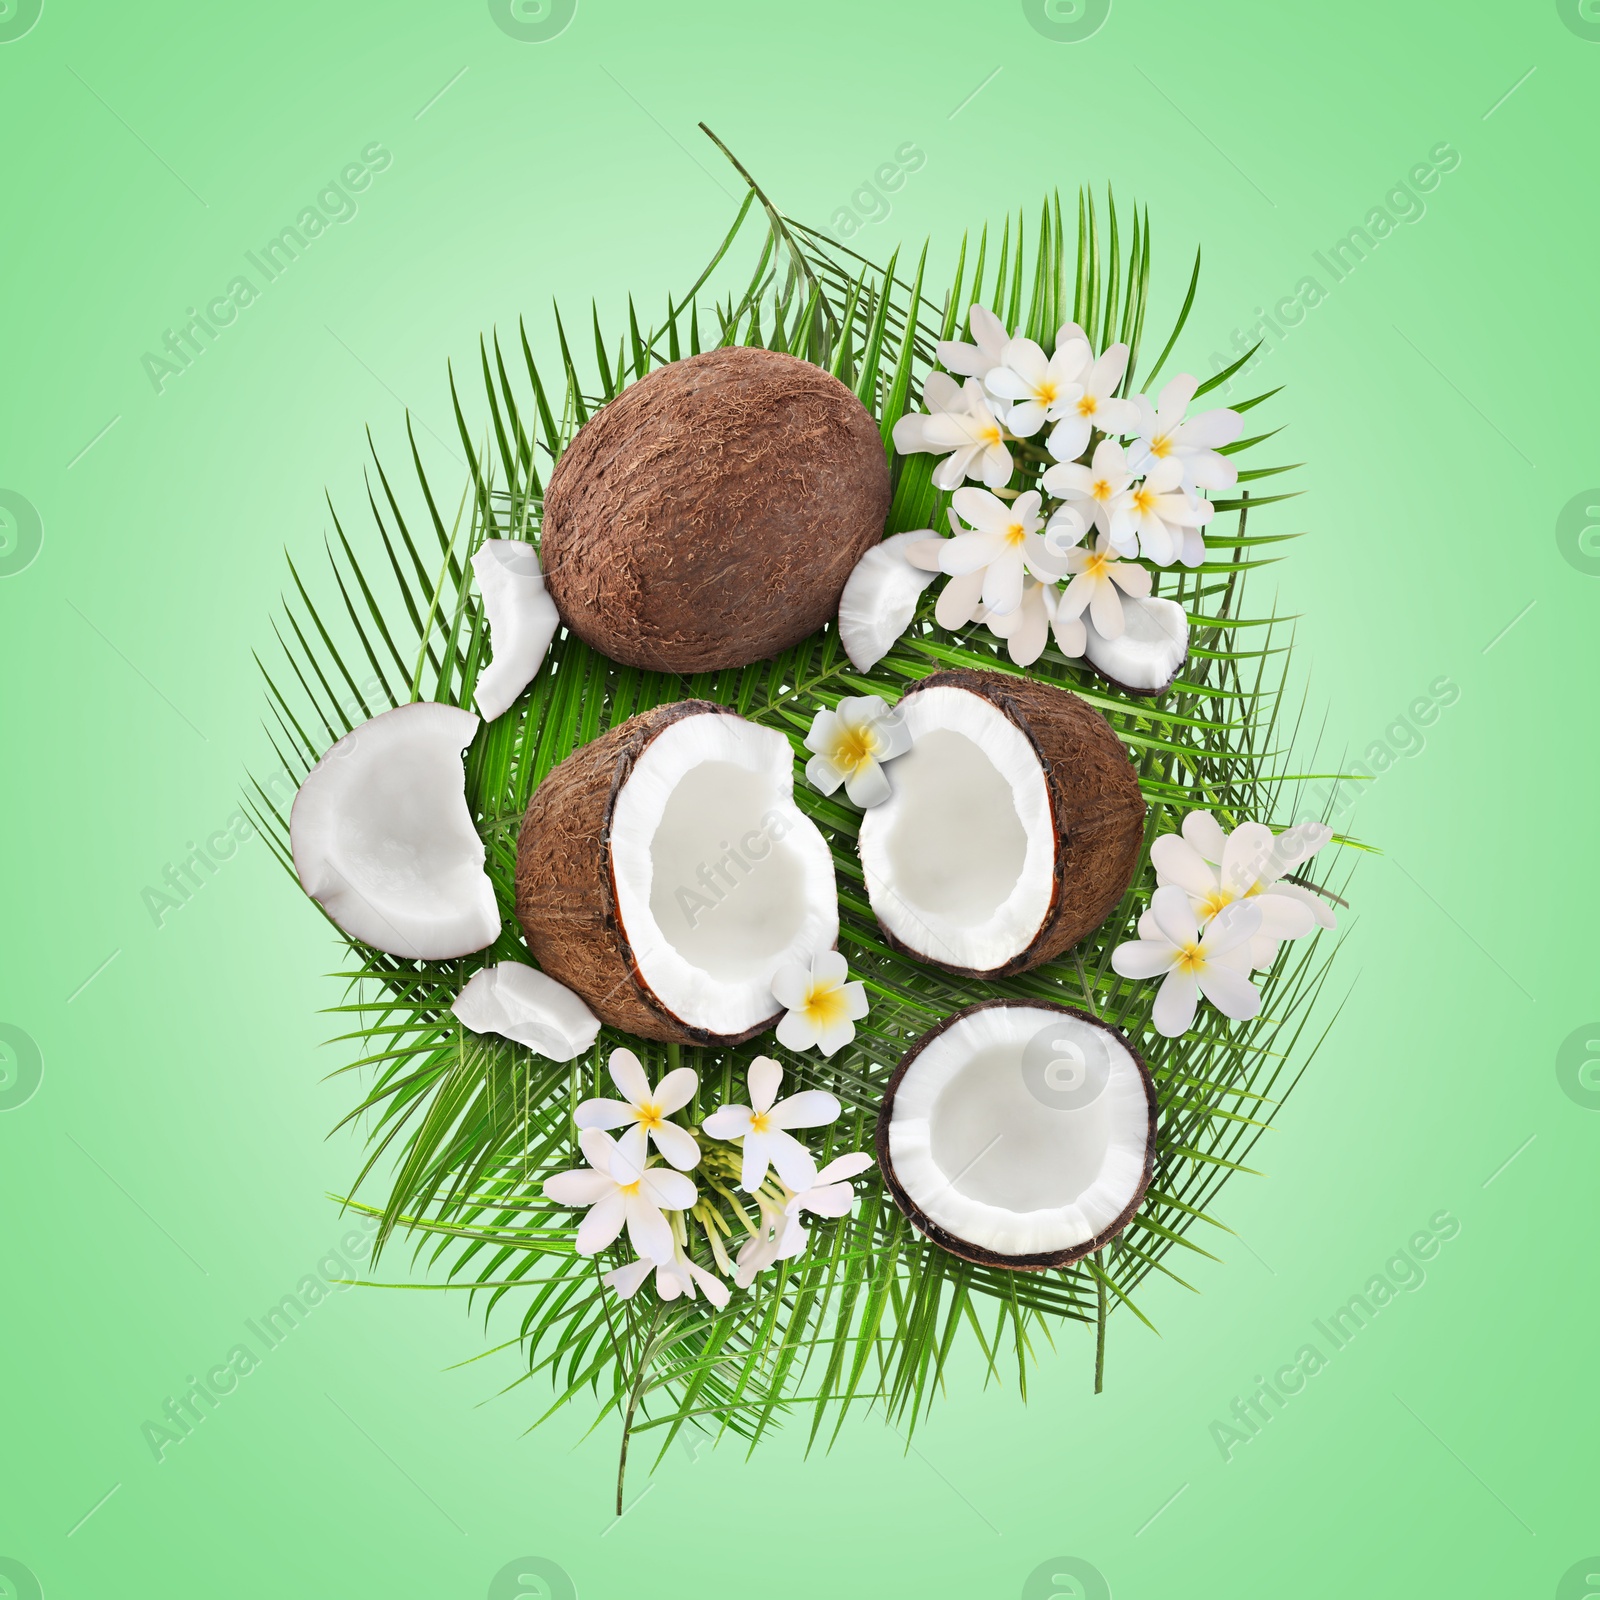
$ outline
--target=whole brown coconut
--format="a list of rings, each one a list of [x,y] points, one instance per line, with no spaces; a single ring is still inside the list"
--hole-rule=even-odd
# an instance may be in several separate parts
[[[1060,954],[1097,929],[1125,895],[1140,860],[1146,808],[1133,765],[1110,723],[1076,695],[1050,684],[992,671],[954,670],[931,674],[901,697],[900,710],[915,739],[939,728],[937,719],[924,715],[920,702],[934,690],[959,690],[978,697],[1020,731],[1043,777],[1053,838],[1048,895],[1040,898],[1040,918],[993,963],[956,959],[960,934],[939,924],[928,903],[919,904],[915,887],[894,879],[895,830],[916,800],[912,780],[917,747],[888,770],[896,791],[889,802],[864,813],[858,842],[873,907],[889,943],[914,958],[964,977],[995,978],[1029,970]],[[946,836],[922,843],[958,860],[971,854],[995,819],[962,814],[951,819]]]
[[[680,674],[735,667],[771,657],[811,634],[835,614],[842,589],[857,561],[882,535],[890,501],[889,471],[877,424],[849,389],[822,369],[792,356],[759,348],[732,347],[706,352],[651,371],[589,419],[558,462],[546,490],[541,547],[545,581],[566,627],[600,652],[626,665]]]

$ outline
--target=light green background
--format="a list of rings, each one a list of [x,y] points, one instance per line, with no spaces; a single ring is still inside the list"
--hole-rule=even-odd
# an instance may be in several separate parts
[[[0,1554],[35,1573],[45,1596],[482,1596],[515,1557],[557,1562],[582,1595],[1080,1595],[1096,1589],[1034,1569],[1071,1555],[1124,1596],[1555,1595],[1570,1567],[1600,1550],[1594,1467],[1598,1113],[1557,1081],[1560,1042],[1595,1016],[1596,579],[1557,549],[1561,508],[1600,480],[1595,417],[1595,7],[1122,1],[1086,42],[1046,39],[1015,5],[586,1],[553,41],[517,42],[479,4],[98,7],[48,0],[35,28],[0,48],[5,214],[0,266],[0,485],[38,507],[45,543],[31,567],[0,580],[4,879],[0,1017],[43,1051],[43,1085],[0,1119]],[[392,448],[404,405],[449,441],[446,358],[471,373],[478,331],[595,297],[607,314],[685,283],[729,218],[738,184],[693,125],[707,119],[793,214],[825,223],[908,140],[927,158],[855,242],[878,254],[1092,179],[1151,205],[1160,309],[1172,311],[1197,241],[1206,267],[1185,357],[1199,371],[1442,140],[1461,163],[1262,367],[1305,497],[1268,515],[1310,535],[1255,591],[1302,615],[1295,661],[1327,766],[1366,751],[1442,676],[1460,695],[1367,792],[1353,826],[1386,853],[1361,865],[1334,987],[1352,993],[1326,1049],[1221,1205],[1220,1264],[1186,1258],[1197,1296],[1160,1281],[1145,1296],[1162,1337],[1114,1319],[1106,1394],[1093,1397],[1083,1330],[1044,1350],[1025,1406],[965,1360],[913,1449],[871,1417],[807,1460],[796,1429],[758,1452],[675,1450],[613,1525],[614,1436],[576,1406],[527,1437],[543,1385],[497,1395],[519,1370],[514,1352],[450,1370],[489,1342],[459,1295],[344,1291],[317,1308],[190,1438],[153,1460],[140,1427],[309,1272],[344,1229],[327,1199],[355,1170],[357,1136],[324,1137],[352,1096],[336,1067],[327,929],[254,842],[158,929],[140,892],[233,813],[244,767],[265,754],[256,667],[290,552],[316,566],[329,491],[359,524],[364,421]],[[394,158],[339,225],[158,396],[139,359],[373,140]],[[1209,1427],[1442,1209],[1461,1224],[1426,1272],[1227,1462]],[[506,1579],[494,1595],[570,1593]],[[33,1592],[1,1563],[0,1594]]]

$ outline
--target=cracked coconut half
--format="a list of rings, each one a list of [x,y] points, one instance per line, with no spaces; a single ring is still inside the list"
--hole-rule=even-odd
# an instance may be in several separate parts
[[[876,1153],[893,1199],[919,1231],[958,1257],[986,1266],[1028,1270],[1063,1267],[1099,1249],[1130,1223],[1141,1202],[1153,1171],[1157,1118],[1155,1089],[1145,1064],[1121,1034],[1081,1012],[1054,1004],[992,1000],[963,1009],[919,1040],[901,1061],[887,1088],[876,1130]]]
[[[1084,616],[1086,638],[1084,656],[1110,685],[1136,697],[1156,697],[1168,691],[1187,661],[1189,646],[1189,621],[1181,605],[1171,599],[1124,595],[1121,602],[1124,631],[1112,640],[1099,632],[1090,616]]]
[[[387,711],[356,728],[329,751],[302,783],[291,810],[290,843],[296,874],[303,888],[352,939],[399,957],[428,960],[452,959],[486,948],[499,934],[501,922],[493,886],[484,870],[485,852],[467,805],[462,754],[481,724],[476,714],[454,707],[421,701]]]
[[[738,1043],[773,1026],[783,1011],[771,992],[776,972],[835,945],[839,926],[833,862],[827,843],[793,800],[793,756],[786,738],[707,701],[686,701],[638,714],[571,755],[546,776],[529,803],[518,844],[516,906],[530,949],[542,970],[574,991],[605,1023],[647,1038],[703,1044]]]
[[[1054,686],[997,673],[961,670],[933,674],[903,696],[898,708],[913,746],[893,763],[891,798],[863,814],[858,844],[872,909],[892,945],[914,957],[961,976],[994,977],[1027,970],[1057,955],[1098,928],[1123,897],[1139,861],[1145,809],[1133,767],[1111,726],[1079,698]]]

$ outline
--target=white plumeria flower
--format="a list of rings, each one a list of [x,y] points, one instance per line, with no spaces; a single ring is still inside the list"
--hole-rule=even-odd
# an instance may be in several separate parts
[[[1332,839],[1332,830],[1320,822],[1302,823],[1275,836],[1263,824],[1245,823],[1227,833],[1210,812],[1196,811],[1185,816],[1181,835],[1165,835],[1150,850],[1160,884],[1174,883],[1189,893],[1197,918],[1205,923],[1227,904],[1244,899],[1261,908],[1262,924],[1251,945],[1251,966],[1259,971],[1271,967],[1282,941],[1302,937],[1315,926],[1336,929],[1336,915],[1323,899],[1302,886],[1281,881],[1285,875],[1308,860]]]
[[[957,578],[982,570],[981,594],[984,605],[995,614],[1013,611],[1020,602],[1026,575],[1053,581],[1065,571],[1064,557],[1052,549],[1042,535],[1041,498],[1037,491],[1026,491],[1009,503],[983,489],[966,488],[955,491],[951,507],[975,531],[962,531],[940,547],[940,568]]]
[[[1128,493],[1112,538],[1119,546],[1130,551],[1136,538],[1139,554],[1159,566],[1169,566],[1176,560],[1192,568],[1204,561],[1205,547],[1201,529],[1214,513],[1210,503],[1181,489],[1182,464],[1174,458],[1158,464],[1154,471]]]
[[[1058,423],[1070,416],[1078,416],[1078,403],[1086,393],[1080,380],[1090,364],[1090,347],[1085,339],[1073,335],[1070,329],[1062,329],[1053,354],[1047,358],[1041,346],[1030,338],[1014,338],[1004,344],[1000,362],[982,380],[989,393],[1011,403],[1006,419],[1008,429],[1018,437],[1030,437],[1048,423]]]
[[[928,413],[908,413],[895,423],[892,435],[896,450],[903,454],[922,452],[946,456],[932,471],[933,486],[946,491],[956,489],[967,477],[977,479],[992,488],[1005,486],[1013,471],[1013,460],[1006,446],[1005,429],[975,377],[960,386],[946,373],[932,372],[923,386]]]
[[[813,753],[805,768],[808,781],[824,795],[832,794],[843,784],[850,802],[865,809],[875,806],[890,798],[891,788],[881,765],[911,749],[911,737],[899,712],[878,696],[841,698],[836,710],[819,709],[804,742]]]
[[[656,1277],[656,1291],[661,1300],[670,1301],[680,1297],[694,1298],[697,1286],[710,1302],[719,1309],[727,1304],[730,1294],[728,1287],[718,1278],[692,1261],[681,1246],[675,1244],[672,1258],[664,1263],[642,1258],[629,1263],[604,1275],[601,1282],[611,1288],[623,1299],[632,1298],[653,1270]]]
[[[1050,519],[1045,538],[1057,549],[1076,543],[1090,526],[1115,542],[1120,531],[1125,544],[1118,545],[1123,554],[1135,553],[1125,526],[1124,511],[1133,479],[1120,442],[1107,438],[1098,443],[1090,464],[1060,461],[1047,469],[1040,480],[1044,491],[1065,502]],[[1071,534],[1075,523],[1079,532]]]
[[[793,1195],[785,1207],[786,1224],[781,1247],[785,1255],[799,1253],[809,1236],[801,1221],[802,1213],[809,1212],[820,1217],[837,1218],[846,1215],[854,1204],[855,1193],[849,1181],[872,1166],[875,1158],[865,1151],[842,1156],[829,1163],[818,1172],[812,1186]]]
[[[1152,1011],[1152,1025],[1165,1037],[1178,1038],[1192,1026],[1200,994],[1225,1016],[1244,1021],[1258,1014],[1262,996],[1248,978],[1249,944],[1260,927],[1260,913],[1253,903],[1240,901],[1223,909],[1201,931],[1187,894],[1176,885],[1156,888],[1149,911],[1140,921],[1141,940],[1122,943],[1112,953],[1112,969],[1126,978],[1164,977]]]
[[[1058,462],[1074,462],[1084,453],[1094,429],[1109,435],[1127,434],[1137,426],[1139,413],[1132,401],[1116,398],[1115,391],[1123,379],[1129,357],[1129,347],[1122,343],[1113,344],[1080,375],[1076,385],[1079,391],[1072,401],[1067,413],[1046,438],[1046,447]],[[1075,323],[1061,329],[1057,344],[1081,339],[1087,346],[1087,337]]]
[[[809,1188],[815,1182],[816,1168],[810,1153],[787,1129],[823,1126],[838,1118],[842,1106],[836,1097],[825,1090],[807,1090],[778,1102],[776,1098],[782,1079],[782,1067],[771,1058],[757,1057],[751,1062],[747,1077],[751,1105],[735,1104],[722,1107],[705,1120],[704,1131],[714,1138],[730,1141],[742,1140],[741,1187],[749,1193],[758,1189],[770,1164],[788,1188],[798,1191]]]
[[[1057,617],[1080,618],[1087,608],[1097,632],[1107,639],[1119,638],[1125,630],[1125,622],[1119,591],[1137,598],[1145,598],[1150,594],[1152,579],[1148,570],[1134,563],[1121,560],[1109,539],[1101,538],[1092,551],[1077,547],[1066,552],[1067,569],[1073,576],[1057,606]]]
[[[544,1194],[562,1205],[590,1208],[578,1231],[574,1247],[580,1255],[592,1256],[613,1242],[626,1224],[630,1241],[637,1254],[654,1262],[671,1261],[675,1240],[664,1211],[688,1209],[698,1196],[693,1183],[681,1173],[668,1168],[647,1166],[646,1131],[636,1124],[619,1142],[598,1128],[582,1129],[579,1144],[590,1167],[555,1174],[544,1182]]]
[[[669,1073],[653,1091],[637,1056],[625,1047],[612,1051],[608,1065],[612,1080],[624,1096],[624,1100],[592,1099],[580,1103],[573,1114],[578,1128],[612,1129],[638,1126],[672,1166],[684,1172],[693,1168],[701,1158],[698,1144],[687,1130],[666,1120],[692,1098],[699,1079],[693,1069],[681,1067]]]
[[[819,950],[808,968],[795,963],[779,969],[772,982],[773,996],[786,1012],[776,1027],[776,1038],[787,1048],[800,1052],[817,1046],[826,1058],[851,1042],[855,1035],[854,1022],[868,1014],[869,1005],[861,982],[848,982],[848,961],[836,950]]]
[[[1136,473],[1149,473],[1161,462],[1176,458],[1182,467],[1181,485],[1185,488],[1227,489],[1237,482],[1237,467],[1227,458],[1217,453],[1219,447],[1233,443],[1243,430],[1243,417],[1236,411],[1219,407],[1185,420],[1185,415],[1199,382],[1192,374],[1180,374],[1163,387],[1154,407],[1146,395],[1135,396],[1134,404],[1138,412],[1137,437],[1129,448],[1129,461]]]
[[[1042,583],[1029,579],[1022,600],[1013,612],[993,615],[980,606],[977,619],[1006,644],[1009,657],[1017,666],[1030,666],[1040,657],[1053,631],[1062,654],[1074,658],[1082,655],[1087,642],[1084,624],[1079,618],[1061,614],[1060,591],[1053,583]]]
[[[789,1237],[788,1220],[781,1208],[763,1197],[759,1203],[758,1233],[746,1239],[736,1259],[735,1284],[741,1288],[748,1288],[758,1274],[777,1261],[799,1253],[806,1241],[803,1228],[797,1241]]]
[[[939,341],[936,346],[937,359],[949,372],[975,378],[982,383],[990,371],[1001,362],[1004,348],[1010,337],[1003,324],[993,312],[980,304],[973,304],[969,310],[969,325],[975,342]]]

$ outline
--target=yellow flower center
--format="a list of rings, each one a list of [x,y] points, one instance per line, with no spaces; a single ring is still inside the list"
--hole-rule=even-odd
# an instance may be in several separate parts
[[[1054,379],[1047,378],[1035,387],[1035,396],[1038,402],[1047,405],[1052,404],[1058,397],[1058,387]]]
[[[1001,432],[997,424],[991,423],[981,428],[978,436],[979,442],[988,447],[992,447],[1000,444],[1002,440]]]
[[[1208,920],[1213,918],[1236,898],[1228,891],[1219,887],[1206,896],[1200,903],[1199,911],[1202,918]]]
[[[1022,522],[1011,522],[1006,527],[1004,536],[1008,545],[1015,547],[1022,545],[1026,537],[1026,530]]]
[[[752,1115],[749,1131],[756,1133],[764,1133],[770,1131],[771,1126],[768,1112],[757,1112]]]
[[[1167,434],[1157,434],[1150,442],[1150,453],[1159,459],[1166,459],[1170,453],[1172,448],[1171,436]]]
[[[633,1195],[638,1193],[640,1189],[640,1180],[636,1180],[631,1183],[624,1185],[619,1185],[620,1192],[627,1195]]]
[[[1091,494],[1098,501],[1105,501],[1111,497],[1112,491],[1109,481],[1102,478],[1094,481],[1091,488]]]
[[[1156,502],[1156,496],[1145,485],[1141,485],[1132,495],[1133,504],[1140,513],[1147,514],[1154,509]]]
[[[1107,577],[1109,568],[1114,559],[1105,553],[1096,552],[1089,555],[1084,567],[1084,572],[1093,579],[1099,580]]]
[[[846,1020],[846,998],[842,986],[814,984],[809,988],[802,1009],[807,1019],[819,1027],[827,1027]]]
[[[1198,942],[1180,946],[1178,956],[1174,964],[1175,970],[1190,974],[1196,973],[1205,967],[1205,959]]]
[[[1077,401],[1077,412],[1082,417],[1091,417],[1096,414],[1098,407],[1097,398],[1092,394],[1085,394]]]
[[[647,1130],[652,1131],[660,1127],[663,1121],[663,1115],[659,1107],[652,1103],[645,1103],[638,1108],[638,1123]]]
[[[846,726],[842,729],[830,758],[835,766],[850,775],[855,775],[870,764],[876,754],[878,746],[877,736],[868,728]]]

